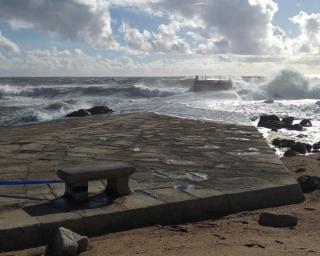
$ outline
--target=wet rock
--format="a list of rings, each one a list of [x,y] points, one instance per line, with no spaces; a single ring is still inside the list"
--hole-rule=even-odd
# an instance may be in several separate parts
[[[320,142],[316,142],[318,143],[313,144],[313,149],[316,150],[320,150]]]
[[[67,117],[82,117],[91,115],[90,112],[84,109],[81,109],[70,113],[65,116]]]
[[[249,118],[251,122],[252,120],[253,122],[259,119],[259,116],[253,116]]]
[[[301,188],[304,193],[310,193],[314,191],[319,188],[320,188],[320,177],[304,175],[305,176],[300,176],[297,180]]]
[[[274,103],[274,100],[270,99],[272,100],[266,100],[262,102],[266,104],[270,104]]]
[[[295,141],[294,140],[284,139],[277,138],[272,141],[272,145],[276,146],[274,147],[283,148],[288,148],[292,147],[295,143]]]
[[[294,117],[285,117],[282,119],[282,124],[283,122],[284,126],[288,126],[293,125]]]
[[[319,106],[320,106],[320,101],[317,101],[315,104]]]
[[[312,122],[308,119],[303,119],[300,123],[301,126],[306,127],[312,127]]]
[[[304,134],[300,134],[295,137],[299,138],[307,138],[308,136]]]
[[[260,121],[259,119],[258,127],[263,127],[271,129],[281,129],[283,127],[283,123],[281,122],[279,117],[275,115],[263,115],[261,116],[260,117]]]
[[[297,156],[297,152],[291,149],[287,150],[284,154],[284,157],[292,157]]]
[[[297,225],[298,219],[294,216],[287,214],[279,214],[268,212],[262,212],[259,217],[259,224],[263,226],[274,227],[279,227],[277,228],[284,227],[293,227]]]
[[[290,148],[293,150],[297,152],[298,153],[302,154],[306,154],[306,153],[311,151],[312,147],[310,144],[303,143],[299,142],[297,142]]]
[[[292,125],[287,125],[285,128],[289,130],[302,131],[303,131],[303,126],[299,124],[296,124]]]
[[[51,244],[50,245],[50,253],[57,256],[75,256],[82,252],[86,251],[87,249],[88,243],[88,239],[86,236],[82,236],[68,229],[61,227],[60,227],[57,232]]]
[[[86,110],[92,115],[103,114],[108,114],[113,112],[114,111],[105,106],[95,106],[89,109]]]

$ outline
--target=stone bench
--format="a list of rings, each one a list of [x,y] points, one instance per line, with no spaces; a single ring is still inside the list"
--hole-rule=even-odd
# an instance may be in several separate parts
[[[135,172],[135,168],[131,165],[127,163],[123,162],[114,162],[100,165],[81,166],[72,168],[66,168],[58,170],[57,173],[58,177],[65,181],[65,196],[69,198],[73,199],[77,201],[84,201],[88,199],[88,182],[91,181],[100,180],[104,179],[107,180],[106,193],[116,196],[121,196],[130,194],[129,181],[129,176]]]

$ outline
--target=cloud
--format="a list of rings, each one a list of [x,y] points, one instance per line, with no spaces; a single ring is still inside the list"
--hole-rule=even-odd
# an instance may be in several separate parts
[[[272,21],[274,15],[278,10],[277,4],[272,0],[200,0],[185,0],[182,5],[180,0],[164,0],[157,3],[151,4],[155,10],[160,8],[165,12],[169,13],[173,17],[178,17],[189,20],[201,20],[205,26],[204,30],[212,35],[212,38],[206,43],[209,44],[201,49],[207,48],[210,52],[214,49],[218,52],[224,52],[228,47],[230,53],[241,54],[262,54],[273,45],[265,45],[270,41],[269,38],[273,36],[272,31],[273,26]]]
[[[292,41],[293,46],[296,50],[309,53],[320,53],[320,13],[313,13],[309,14],[305,12],[301,11],[299,14],[291,18],[290,17],[290,21],[298,26],[300,30],[300,35]]]
[[[15,53],[19,53],[20,51],[19,47],[13,42],[9,39],[2,35],[1,31],[0,30],[0,48],[4,49],[6,52]]]
[[[0,20],[8,22],[14,28],[29,28],[33,26],[51,34],[56,35],[65,39],[78,40],[100,48],[115,48],[118,46],[113,37],[110,22],[111,20],[109,12],[109,7],[107,1],[101,0],[22,0],[0,0]]]
[[[152,52],[169,53],[173,52],[180,53],[189,53],[191,52],[189,44],[183,39],[178,36],[177,34],[183,26],[183,24],[176,21],[172,21],[167,25],[163,24],[159,25],[158,29],[154,32],[150,32],[146,30],[141,32],[135,27],[131,24],[127,22],[122,23],[120,30],[123,34],[127,42],[129,49],[134,51],[141,52]]]

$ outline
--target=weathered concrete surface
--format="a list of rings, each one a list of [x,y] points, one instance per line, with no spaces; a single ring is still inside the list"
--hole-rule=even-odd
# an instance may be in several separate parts
[[[130,186],[135,192],[127,196],[116,198],[109,197],[104,194],[96,195],[105,189],[105,181],[97,181],[89,183],[89,188],[92,198],[87,204],[70,204],[61,197],[64,191],[64,184],[23,186],[0,186],[0,250],[8,250],[28,247],[43,244],[50,240],[60,225],[84,235],[94,235],[147,225],[174,223],[217,217],[234,212],[300,202],[303,198],[300,188],[254,127],[220,124],[175,118],[148,113],[136,113],[120,115],[102,116],[68,119],[25,127],[9,128],[0,128],[0,180],[25,180],[56,179],[56,170],[65,167],[120,161],[131,162],[137,170],[130,178]]]

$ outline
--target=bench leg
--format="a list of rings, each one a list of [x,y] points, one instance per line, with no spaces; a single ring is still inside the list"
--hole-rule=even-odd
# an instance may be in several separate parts
[[[74,200],[79,202],[82,201],[86,201],[88,198],[88,182],[83,182],[81,183],[72,184],[66,183],[65,186],[65,197],[70,198],[68,199]]]
[[[108,179],[107,182],[106,193],[109,194],[117,196],[121,196],[130,194],[129,182],[129,178],[127,177],[122,178]]]

